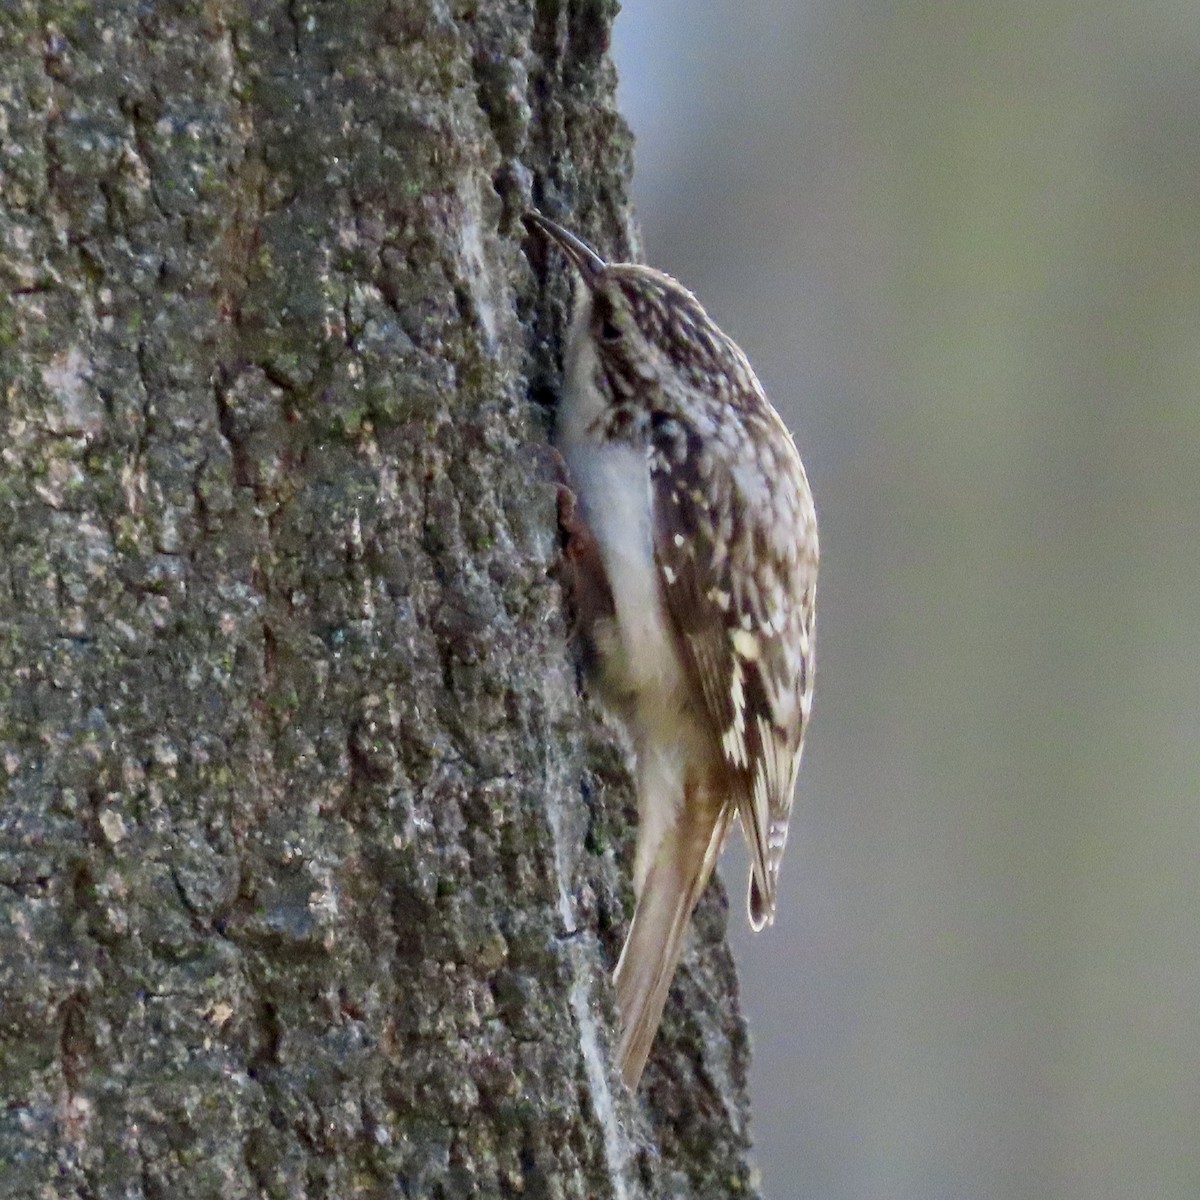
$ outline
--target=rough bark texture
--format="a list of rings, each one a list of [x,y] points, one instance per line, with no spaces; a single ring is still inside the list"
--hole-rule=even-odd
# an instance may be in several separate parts
[[[607,39],[614,3],[232,3],[5,5],[0,21],[0,1026],[0,1197],[712,1197],[748,1194],[745,1048],[719,895],[708,897],[642,1092],[631,1100],[614,1074],[610,970],[629,912],[630,791],[619,753],[579,699],[561,617],[553,488],[538,464],[567,280],[538,281],[522,250],[518,213],[532,200],[574,214],[607,247],[622,240],[629,136],[614,110]]]

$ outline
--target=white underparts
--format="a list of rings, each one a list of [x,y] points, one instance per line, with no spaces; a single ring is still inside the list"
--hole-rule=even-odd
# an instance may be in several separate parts
[[[596,421],[607,402],[594,385],[595,353],[586,332],[586,314],[577,316],[567,355],[565,387],[558,422],[558,445],[567,463],[578,509],[597,544],[614,603],[615,619],[591,631],[599,658],[593,685],[600,700],[622,720],[637,757],[639,820],[635,889],[637,893],[664,833],[676,821],[687,770],[703,770],[709,744],[691,703],[684,668],[666,611],[653,546],[650,476],[645,448],[626,442],[601,440]]]

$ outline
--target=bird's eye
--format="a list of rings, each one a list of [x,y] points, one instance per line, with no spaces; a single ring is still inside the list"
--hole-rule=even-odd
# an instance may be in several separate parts
[[[609,343],[620,341],[623,335],[619,327],[611,319],[607,319],[601,324],[600,335],[602,340]]]

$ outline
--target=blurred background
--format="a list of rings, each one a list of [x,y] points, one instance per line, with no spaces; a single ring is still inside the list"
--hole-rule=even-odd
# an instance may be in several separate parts
[[[755,939],[742,918],[743,862],[726,855],[745,1005],[756,1043],[753,1120],[768,1200],[1195,1199],[1200,1196],[1200,7],[1190,0],[1123,5],[1047,0],[871,4],[828,0],[628,0],[615,26],[623,110],[639,137],[635,191],[647,261],[682,278],[745,349],[797,435],[818,502],[823,546],[817,695],[775,928]]]

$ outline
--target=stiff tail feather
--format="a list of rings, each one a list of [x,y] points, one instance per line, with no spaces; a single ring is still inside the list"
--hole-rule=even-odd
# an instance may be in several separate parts
[[[730,809],[724,806],[714,813],[708,805],[683,803],[678,820],[662,836],[638,899],[632,924],[614,974],[622,1031],[617,1055],[623,1080],[632,1091],[637,1086],[662,1017],[663,1009],[680,955],[690,915],[713,871],[730,818]]]

